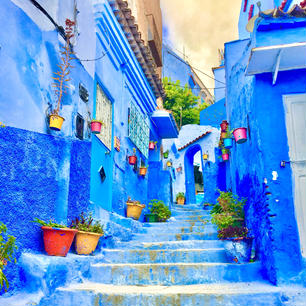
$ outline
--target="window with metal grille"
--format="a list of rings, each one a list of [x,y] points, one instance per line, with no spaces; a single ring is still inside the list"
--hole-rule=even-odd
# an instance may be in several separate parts
[[[101,87],[97,83],[96,98],[96,114],[95,119],[103,122],[103,125],[99,134],[96,134],[97,136],[108,149],[111,150],[112,140],[112,104],[103,91]]]
[[[129,137],[135,145],[146,158],[148,158],[148,154],[150,131],[148,123],[148,119],[147,116],[143,115],[137,107],[132,102],[131,105],[129,109],[128,129],[128,133]]]

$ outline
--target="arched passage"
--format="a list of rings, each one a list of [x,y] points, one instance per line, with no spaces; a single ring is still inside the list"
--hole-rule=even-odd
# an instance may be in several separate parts
[[[203,165],[202,152],[201,146],[198,144],[196,144],[187,149],[184,158],[185,178],[186,201],[187,204],[192,204],[196,203],[195,180],[194,173],[194,157],[196,153],[200,151],[202,169],[204,169]]]

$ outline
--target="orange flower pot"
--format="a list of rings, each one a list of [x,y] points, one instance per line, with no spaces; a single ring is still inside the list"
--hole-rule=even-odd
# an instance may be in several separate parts
[[[145,167],[140,167],[139,169],[139,173],[141,176],[145,176],[147,172],[147,168]]]
[[[55,228],[44,226],[40,227],[43,231],[43,237],[45,249],[46,253],[51,256],[66,256],[70,248],[77,230],[73,229],[65,228]]]
[[[60,116],[55,114],[51,114],[49,117],[49,125],[50,129],[58,131],[60,131],[63,123],[65,119],[64,118]]]
[[[143,208],[145,208],[145,205],[143,204],[139,204],[127,202],[127,217],[134,218],[132,219],[138,220],[142,212]]]
[[[82,255],[88,255],[94,252],[97,246],[98,242],[100,238],[103,234],[89,232],[79,231],[76,233],[75,246],[77,254]]]
[[[186,204],[185,203],[185,198],[181,197],[177,198],[177,204],[182,205]]]

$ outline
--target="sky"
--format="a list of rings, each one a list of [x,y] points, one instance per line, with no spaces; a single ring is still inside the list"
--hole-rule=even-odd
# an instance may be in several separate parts
[[[242,0],[160,0],[163,17],[163,26],[164,42],[169,45],[181,56],[184,49],[188,60],[191,65],[202,70],[212,76],[213,76],[211,68],[219,66],[218,48],[224,48],[224,43],[238,38],[238,19]],[[198,75],[209,89],[214,87],[214,81],[199,72]],[[209,91],[213,94],[213,89]]]

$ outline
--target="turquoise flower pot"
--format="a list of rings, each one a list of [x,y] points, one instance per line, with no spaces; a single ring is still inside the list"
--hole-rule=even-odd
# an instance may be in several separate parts
[[[224,147],[228,149],[232,148],[233,144],[233,139],[231,138],[225,138],[224,141]]]

